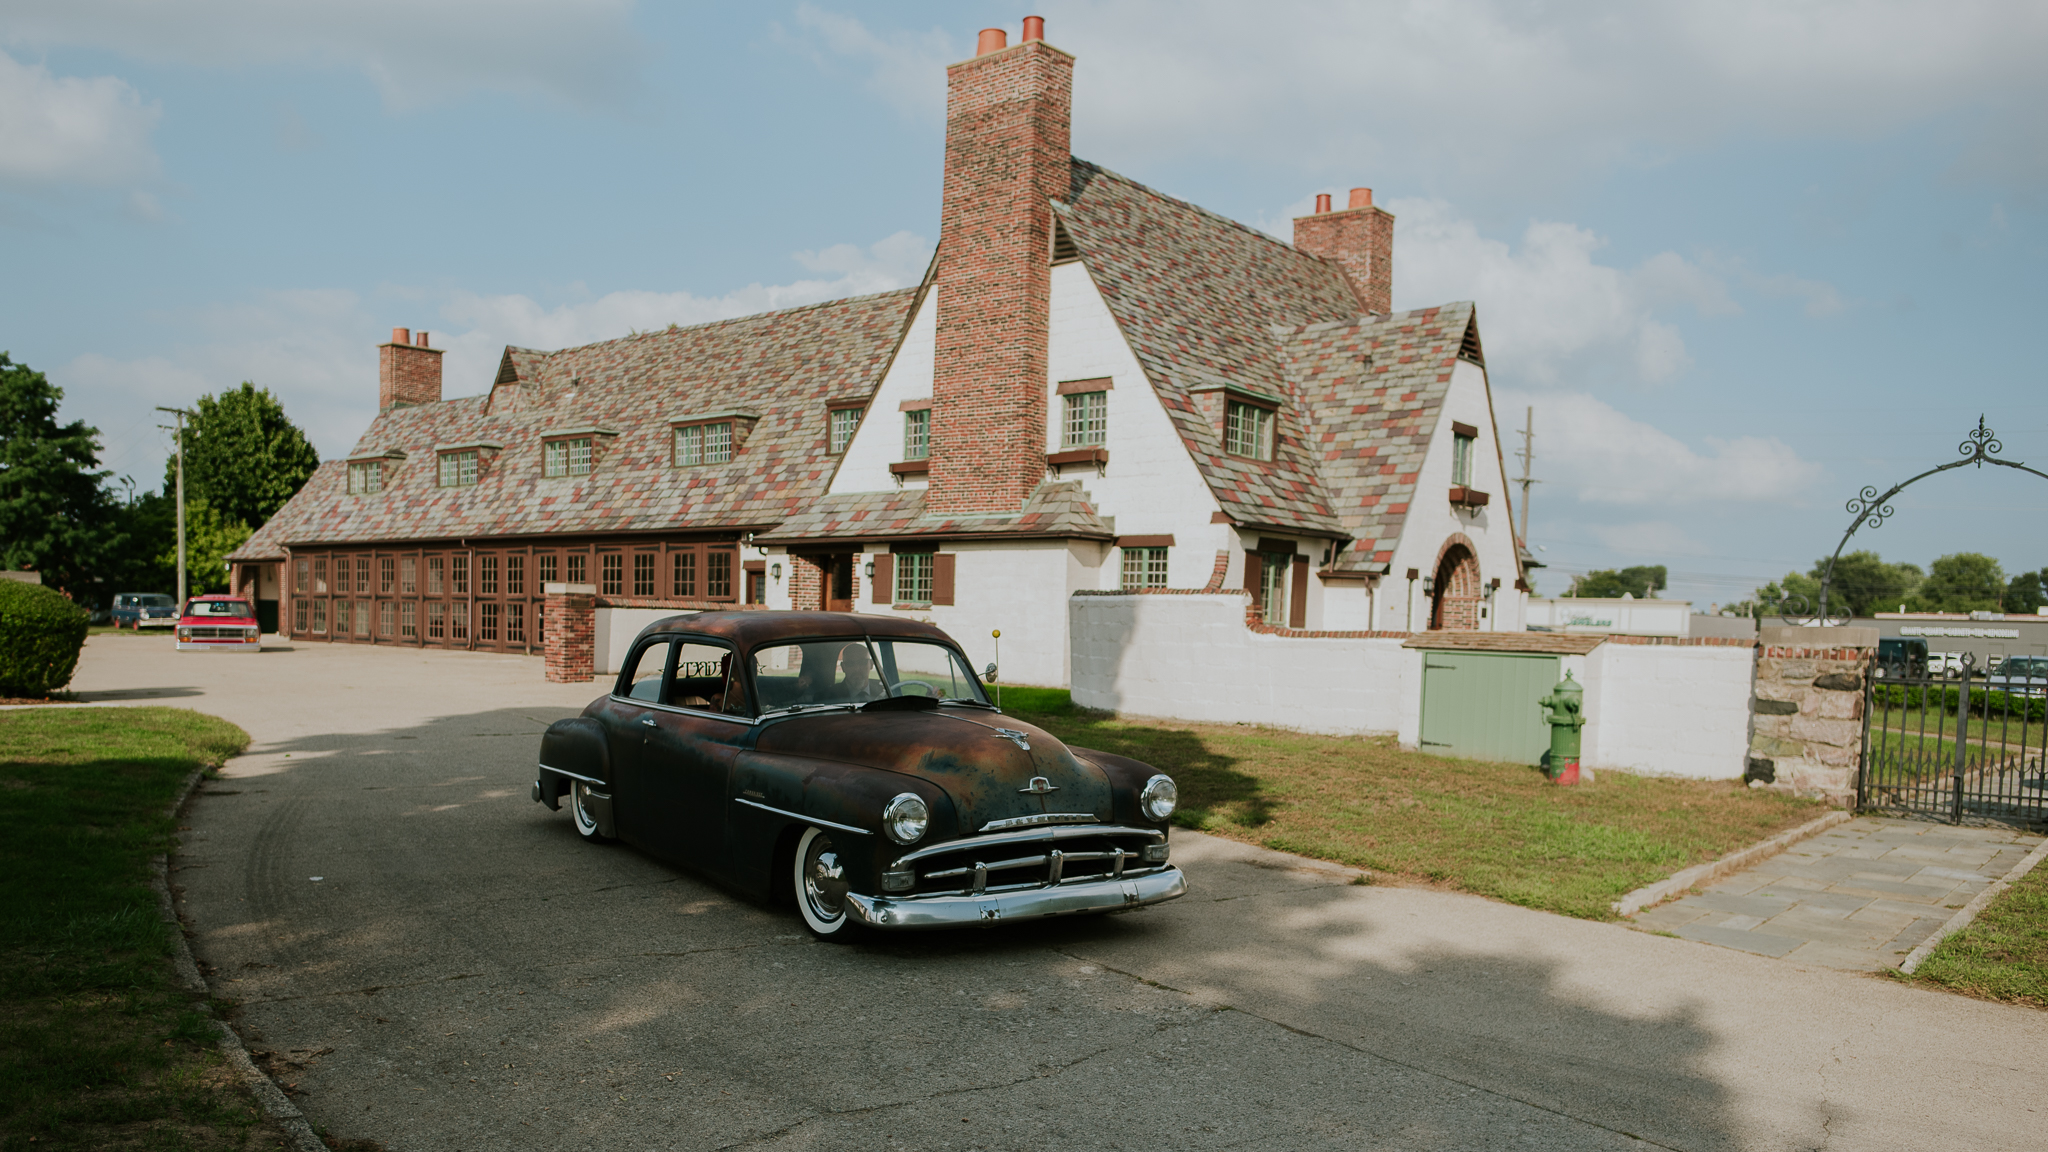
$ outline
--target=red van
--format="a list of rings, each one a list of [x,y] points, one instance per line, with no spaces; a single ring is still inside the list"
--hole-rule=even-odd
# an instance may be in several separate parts
[[[192,598],[186,604],[176,628],[176,646],[178,650],[211,651],[260,651],[260,629],[254,609],[247,600],[226,595],[212,594]]]

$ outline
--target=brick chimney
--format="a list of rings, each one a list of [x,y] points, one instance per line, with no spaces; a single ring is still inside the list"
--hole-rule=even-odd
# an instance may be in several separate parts
[[[1332,212],[1329,195],[1318,195],[1315,214],[1294,219],[1294,244],[1297,249],[1335,263],[1350,287],[1363,313],[1385,314],[1391,311],[1393,215],[1373,205],[1371,188],[1352,188],[1347,209]]]
[[[393,328],[390,342],[380,346],[380,411],[387,411],[393,408],[439,402],[442,398],[442,350],[428,347],[429,333],[423,330],[415,334],[405,328]]]
[[[939,512],[1016,511],[1044,476],[1052,222],[1050,201],[1070,196],[1072,56],[1043,42],[1043,20],[1030,18],[1019,43],[1009,47],[1000,28],[982,32],[976,57],[949,67],[947,127],[937,278],[937,316],[933,438],[927,509]]]

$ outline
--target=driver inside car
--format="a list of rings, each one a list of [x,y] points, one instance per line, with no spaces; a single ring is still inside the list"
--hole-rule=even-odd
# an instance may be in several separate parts
[[[849,643],[841,649],[839,662],[843,678],[836,688],[839,699],[851,702],[864,702],[880,698],[886,694],[879,684],[872,676],[872,658],[865,643]]]

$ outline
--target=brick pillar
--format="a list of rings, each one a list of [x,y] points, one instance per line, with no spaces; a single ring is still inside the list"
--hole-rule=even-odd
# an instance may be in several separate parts
[[[1330,261],[1341,272],[1364,313],[1383,314],[1391,311],[1393,215],[1371,204],[1371,189],[1353,189],[1350,208],[1338,211],[1325,211],[1294,219],[1294,247],[1305,253]]]
[[[1073,57],[1037,39],[989,52],[948,68],[948,113],[937,275],[934,401],[927,509],[936,512],[1016,511],[1044,477],[1052,223],[1051,201],[1071,197],[1070,129]]]
[[[545,619],[544,660],[547,681],[560,683],[583,683],[595,679],[594,639],[596,586],[591,584],[548,583],[543,586]]]
[[[823,571],[820,565],[809,557],[790,555],[789,560],[791,608],[796,611],[813,611],[822,610],[824,606],[823,593],[824,586]]]

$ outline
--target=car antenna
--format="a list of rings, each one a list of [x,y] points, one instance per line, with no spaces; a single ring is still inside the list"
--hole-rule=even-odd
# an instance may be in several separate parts
[[[994,648],[995,663],[999,676],[1000,662],[1000,648],[999,643],[1000,629],[996,629],[991,632]],[[999,680],[996,685],[996,707],[1000,711],[1001,705],[1000,696],[1001,688]]]

